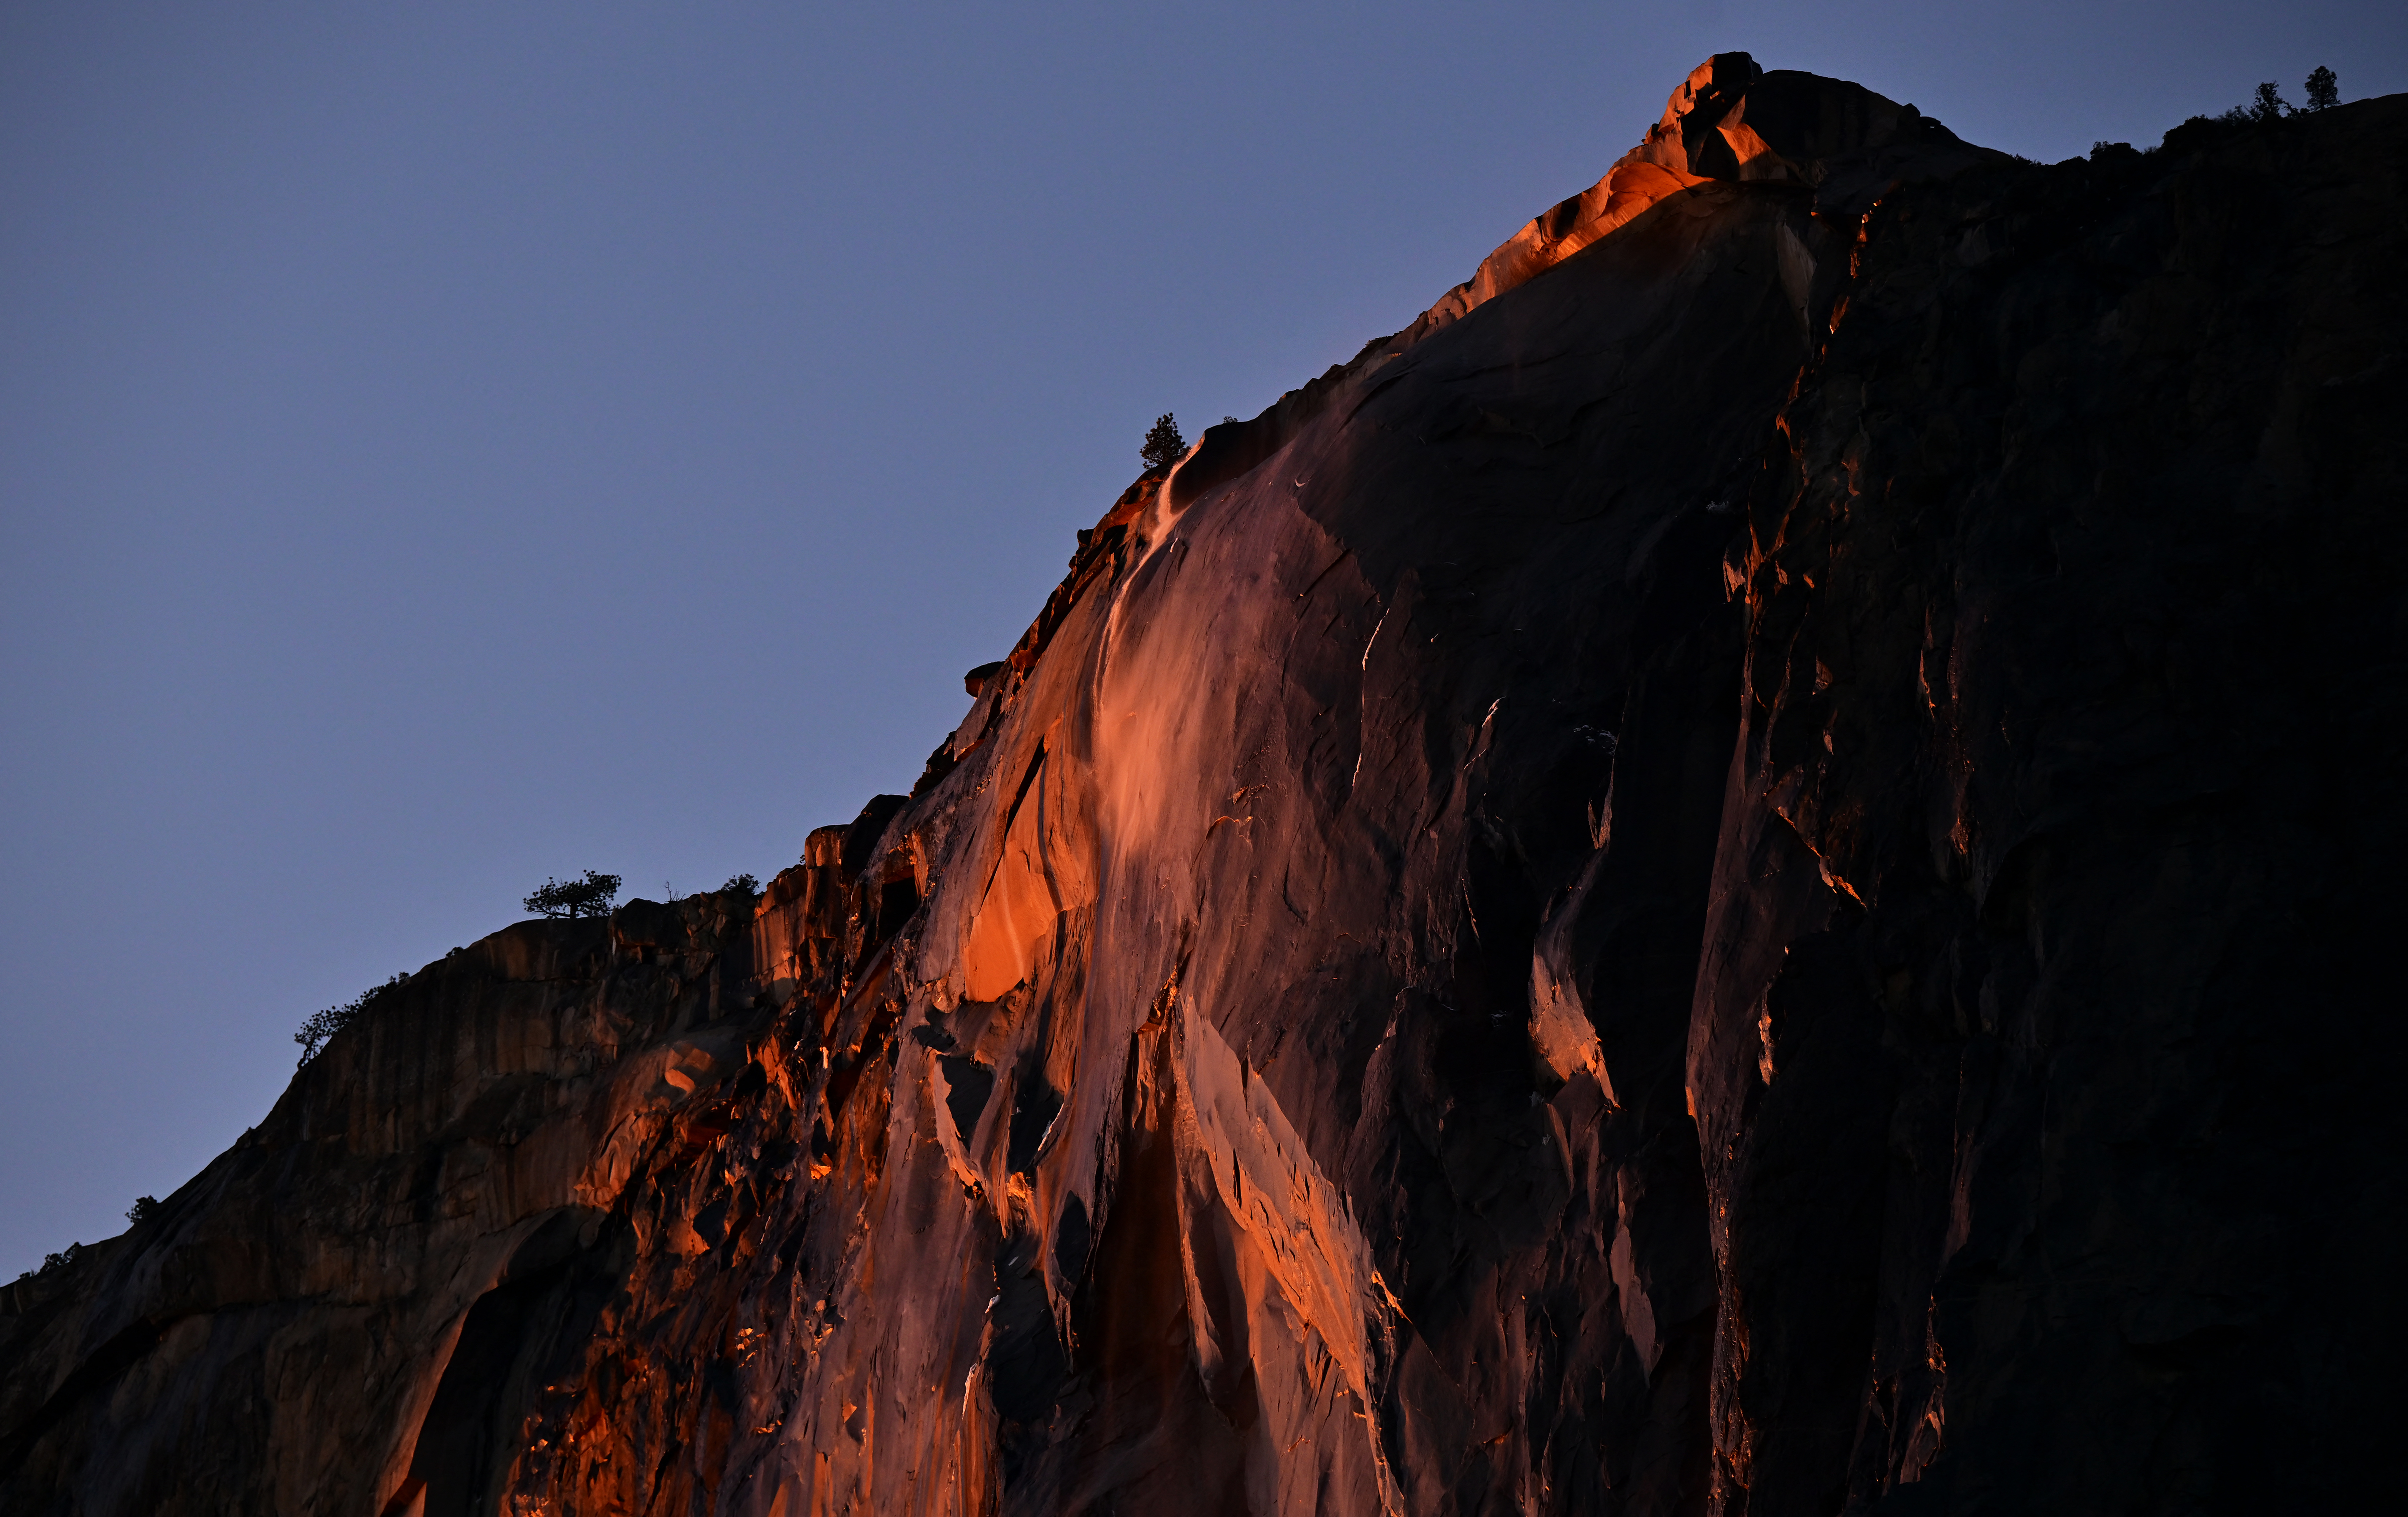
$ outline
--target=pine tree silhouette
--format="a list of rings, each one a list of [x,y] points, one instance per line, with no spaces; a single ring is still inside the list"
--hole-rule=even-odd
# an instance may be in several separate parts
[[[2308,76],[2305,86],[2306,109],[2322,110],[2338,104],[2337,76],[2329,66],[2319,65]]]
[[[1179,460],[1186,453],[1187,445],[1177,426],[1172,413],[1163,413],[1147,434],[1140,451],[1141,459],[1149,472],[1164,470]]]

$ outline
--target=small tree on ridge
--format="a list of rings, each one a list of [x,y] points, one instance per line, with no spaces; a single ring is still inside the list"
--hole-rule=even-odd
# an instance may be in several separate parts
[[[393,976],[383,985],[372,987],[350,1002],[324,1008],[311,1015],[294,1035],[294,1040],[303,1047],[298,1064],[307,1065],[322,1050],[334,1035],[357,1021],[383,998],[410,977],[405,971]]]
[[[2329,66],[2320,65],[2314,70],[2305,82],[2306,108],[2310,110],[2323,110],[2338,104],[2337,76]]]
[[[1184,455],[1187,445],[1175,423],[1172,413],[1163,413],[1147,434],[1140,451],[1141,459],[1149,472],[1167,469]]]
[[[588,870],[581,878],[561,883],[548,878],[545,886],[529,894],[523,902],[523,908],[548,917],[581,917],[609,916],[622,883],[621,876]]]

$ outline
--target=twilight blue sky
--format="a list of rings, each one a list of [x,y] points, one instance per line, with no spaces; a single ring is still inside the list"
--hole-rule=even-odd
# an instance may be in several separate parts
[[[1163,409],[1189,426],[1255,410],[1417,312],[1531,214],[1596,180],[1696,62],[1721,48],[1866,83],[1986,144],[2046,160],[2163,129],[2329,62],[2349,99],[2408,89],[2408,7],[2393,3],[1656,4],[771,5],[20,4],[0,9],[0,1064],[16,1072],[0,1115],[0,1279],[67,1243],[113,1235],[136,1193],[167,1194],[267,1109],[289,1076],[304,1016],[510,921],[545,876],[601,867],[652,896],[792,863],[806,831],[909,783],[965,707],[960,671],[1005,652],[1057,579],[1073,540],[1136,472],[1139,438]]]

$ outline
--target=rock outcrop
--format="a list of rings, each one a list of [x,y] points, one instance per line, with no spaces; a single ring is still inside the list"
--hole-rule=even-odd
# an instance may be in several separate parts
[[[0,1321],[0,1505],[14,1512],[1751,1513],[2293,1510],[2351,1504],[2382,1472],[2403,1134],[2385,1081],[2408,604],[2379,550],[2408,496],[2402,362],[2408,104],[2395,98],[2042,168],[1974,148],[1869,91],[1718,55],[1598,187],[1526,227],[1418,323],[1136,484],[1098,523],[1023,643],[968,680],[976,702],[912,790],[818,832],[764,896],[630,903],[606,923],[522,923],[419,974],[308,1064],[268,1119],[128,1235],[8,1291]]]

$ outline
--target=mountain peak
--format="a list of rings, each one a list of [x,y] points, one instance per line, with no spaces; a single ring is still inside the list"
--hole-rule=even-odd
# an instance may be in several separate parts
[[[1818,191],[1817,209],[1857,215],[1900,181],[1943,177],[1982,159],[2006,156],[1965,145],[1938,123],[1856,84],[1798,71],[1763,71],[1747,52],[1718,53],[1698,65],[1670,94],[1659,121],[1592,186],[1536,217],[1487,256],[1470,278],[1440,297],[1403,336],[1410,341],[1450,323],[1587,247],[1658,203],[1694,185],[1713,180],[1795,184]]]

